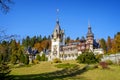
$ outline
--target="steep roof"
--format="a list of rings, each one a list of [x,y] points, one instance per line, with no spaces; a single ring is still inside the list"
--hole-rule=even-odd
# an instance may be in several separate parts
[[[94,34],[92,33],[91,26],[89,24],[88,27],[87,37],[94,37]]]
[[[55,28],[53,33],[55,33],[59,34],[61,30],[59,23],[59,20],[57,19]]]

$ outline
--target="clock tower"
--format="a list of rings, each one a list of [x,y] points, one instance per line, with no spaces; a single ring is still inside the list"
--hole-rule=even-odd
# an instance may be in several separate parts
[[[50,61],[56,58],[59,58],[60,56],[60,54],[61,46],[65,44],[64,37],[64,32],[65,31],[61,30],[58,18],[57,17],[56,24],[56,25],[53,32],[51,40],[51,51],[49,59]]]
[[[86,43],[87,47],[86,45],[86,49],[91,50],[89,51],[93,51],[93,47],[94,35],[92,32],[90,24],[88,24],[88,30],[86,38],[87,38]]]

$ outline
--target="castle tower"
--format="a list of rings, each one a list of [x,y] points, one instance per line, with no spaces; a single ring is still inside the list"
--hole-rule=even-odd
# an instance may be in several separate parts
[[[60,52],[61,46],[65,44],[64,41],[64,32],[65,31],[61,30],[58,18],[57,17],[56,24],[56,25],[53,32],[51,42],[51,51],[50,55],[49,60],[50,61],[56,58],[60,58]]]
[[[90,24],[88,22],[88,31],[86,37],[87,41],[86,39],[86,46],[87,44],[86,49],[87,49],[91,51],[93,51],[93,47],[94,35],[92,32]]]

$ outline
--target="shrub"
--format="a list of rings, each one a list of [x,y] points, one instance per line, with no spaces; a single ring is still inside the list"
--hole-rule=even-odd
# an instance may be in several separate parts
[[[56,58],[52,61],[55,63],[61,63],[61,60],[57,58]]]
[[[103,70],[104,69],[108,69],[108,64],[105,62],[101,62],[99,63]]]
[[[41,59],[41,61],[45,61],[46,59],[45,54],[42,54]]]
[[[90,64],[98,62],[98,60],[92,52],[85,52],[83,53],[77,57],[78,62],[81,63],[85,63]]]
[[[94,69],[99,67],[97,66],[99,65],[94,65],[93,67]]]
[[[39,62],[39,60],[33,60],[34,65],[35,64],[38,64]]]
[[[38,53],[36,56],[36,60],[40,61],[40,55]]]
[[[102,60],[101,59],[103,56],[103,54],[98,54],[97,53],[96,58],[98,61],[98,62]]]

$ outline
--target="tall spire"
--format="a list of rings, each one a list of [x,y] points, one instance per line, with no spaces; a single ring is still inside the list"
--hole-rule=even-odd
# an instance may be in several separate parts
[[[90,22],[88,19],[88,28],[87,37],[94,37],[94,34],[92,32]]]
[[[88,28],[91,27],[89,19],[88,20]]]
[[[57,19],[56,20],[56,25],[53,33],[55,34],[59,34],[61,30],[59,23],[58,15],[59,11],[59,9],[57,9],[56,12]]]

